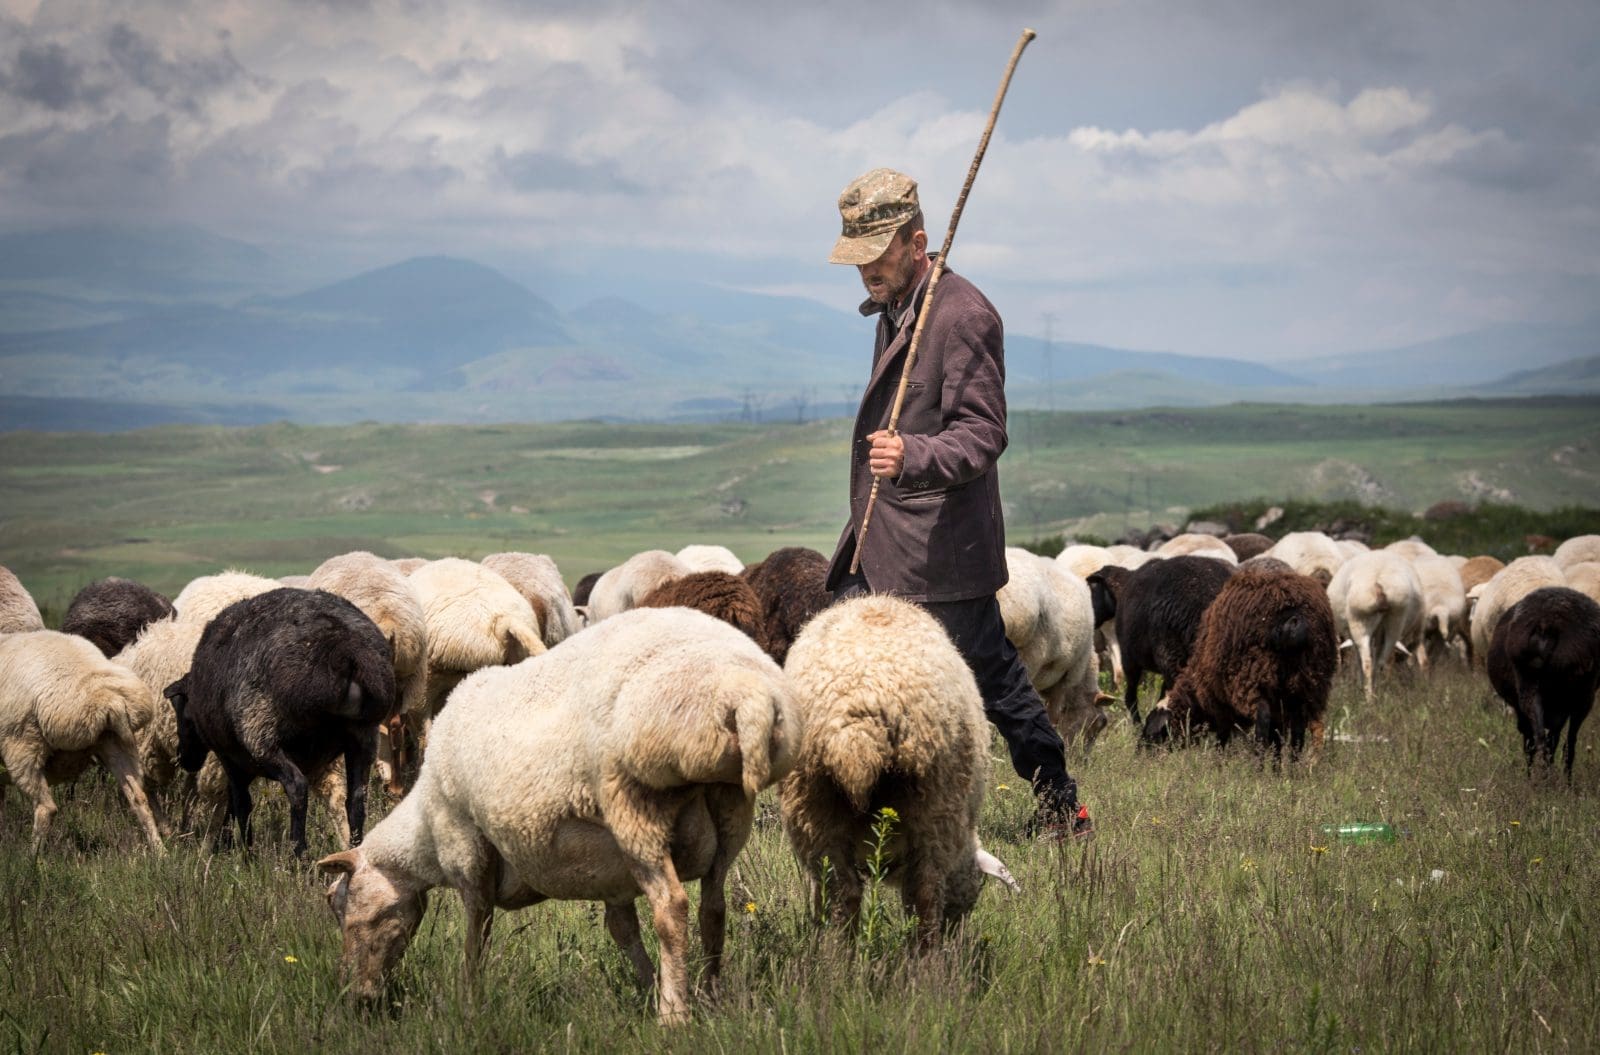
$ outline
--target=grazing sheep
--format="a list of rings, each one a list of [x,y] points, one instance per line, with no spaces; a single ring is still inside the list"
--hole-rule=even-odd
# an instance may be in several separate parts
[[[1423,587],[1409,560],[1398,554],[1379,549],[1359,555],[1340,567],[1327,587],[1338,633],[1348,634],[1356,649],[1361,665],[1365,696],[1369,702],[1375,698],[1374,677],[1388,665],[1399,644],[1420,640],[1424,607]],[[1419,649],[1416,653],[1420,665],[1426,668],[1426,651]]]
[[[1588,561],[1569,565],[1565,569],[1566,585],[1600,603],[1600,561]]]
[[[1108,548],[1095,545],[1078,543],[1066,546],[1054,559],[1070,572],[1085,580],[1096,571],[1105,566],[1117,563]]]
[[[1253,729],[1258,745],[1277,754],[1287,738],[1291,758],[1300,755],[1309,737],[1313,754],[1321,747],[1324,717],[1338,660],[1334,616],[1326,590],[1312,578],[1290,571],[1244,569],[1226,582],[1204,614],[1193,654],[1166,697],[1152,710],[1141,735],[1145,742],[1164,742],[1174,729],[1210,729],[1225,744],[1236,730]]]
[[[422,919],[427,889],[446,884],[460,892],[466,911],[466,971],[471,978],[489,936],[494,908],[519,908],[546,900],[602,900],[608,929],[648,989],[654,970],[641,938],[635,902],[641,894],[649,900],[660,945],[659,1018],[664,1023],[684,1023],[689,1015],[688,902],[682,882],[700,880],[699,929],[711,978],[720,971],[725,931],[725,879],[751,831],[756,794],[789,771],[803,733],[787,678],[747,637],[700,612],[654,608],[618,615],[528,663],[480,672],[462,683],[437,721],[417,785],[359,848],[325,858],[318,865],[335,877],[328,894],[343,931],[342,974],[357,998],[373,1000]]]
[[[1210,557],[1236,565],[1239,559],[1232,548],[1222,539],[1211,535],[1195,533],[1183,533],[1175,536],[1160,545],[1155,552],[1159,557],[1168,557],[1189,555]]]
[[[1225,536],[1223,540],[1234,553],[1240,563],[1267,552],[1276,544],[1275,540],[1263,534],[1255,533],[1238,533]]]
[[[1495,627],[1488,654],[1488,673],[1495,691],[1515,713],[1530,770],[1536,751],[1548,763],[1552,763],[1563,726],[1568,724],[1565,764],[1567,779],[1571,780],[1577,734],[1592,706],[1600,678],[1600,603],[1568,587],[1546,587],[1530,592],[1509,609]]]
[[[845,599],[815,616],[794,644],[786,667],[806,731],[797,762],[778,787],[785,829],[810,881],[814,911],[819,920],[828,908],[835,922],[853,926],[859,912],[867,855],[874,841],[873,823],[887,816],[892,824],[887,881],[899,887],[907,915],[916,917],[918,943],[926,948],[964,917],[975,904],[986,870],[1009,881],[1009,874],[980,847],[976,827],[988,774],[990,733],[974,676],[938,622],[915,605],[884,595]]]
[[[215,575],[199,577],[189,582],[172,602],[178,620],[186,622],[208,623],[223,610],[235,602],[283,587],[278,581],[237,570],[228,570]]]
[[[1242,561],[1239,566],[1240,570],[1252,570],[1260,572],[1294,572],[1293,568],[1285,562],[1264,552]]]
[[[596,623],[637,606],[640,599],[667,581],[687,575],[692,570],[674,555],[662,550],[649,550],[634,555],[621,565],[604,573],[593,587],[588,606],[590,623]]]
[[[1287,533],[1266,553],[1271,556],[1286,562],[1298,572],[1316,579],[1326,587],[1347,557],[1338,544],[1322,532],[1311,531]]]
[[[180,765],[190,773],[199,772],[208,750],[215,753],[229,780],[229,812],[246,847],[252,843],[250,781],[260,775],[280,782],[290,802],[290,838],[297,856],[304,854],[308,773],[319,773],[336,758],[343,757],[347,783],[345,809],[352,842],[359,842],[364,828],[367,778],[376,753],[377,727],[396,705],[393,651],[375,624],[352,603],[325,591],[281,588],[232,604],[208,624],[196,647],[190,672],[164,690],[177,715]]]
[[[1555,550],[1552,556],[1556,563],[1565,570],[1576,564],[1590,562],[1600,562],[1600,535],[1588,534],[1569,538],[1561,543]]]
[[[740,576],[746,566],[731,550],[721,545],[705,544],[691,544],[684,547],[676,553],[676,557],[681,561],[693,572],[708,571],[721,571]]]
[[[147,624],[174,615],[173,605],[166,597],[144,585],[127,579],[112,577],[89,583],[79,591],[70,603],[59,630],[83,637],[95,644],[106,657],[114,656],[134,640]]]
[[[1103,569],[1091,578],[1097,621],[1105,614],[1116,620],[1116,631],[1126,675],[1126,704],[1133,722],[1139,723],[1139,690],[1143,675],[1148,669],[1160,675],[1159,696],[1164,694],[1189,658],[1203,612],[1235,570],[1233,565],[1209,557],[1179,556],[1152,562],[1122,577]]]
[[[1566,577],[1560,566],[1549,556],[1526,556],[1514,560],[1487,582],[1475,588],[1476,598],[1471,617],[1471,638],[1473,655],[1486,657],[1496,623],[1519,600],[1540,587],[1566,586]]]
[[[826,587],[829,559],[818,551],[804,547],[784,547],[774,551],[761,561],[746,567],[742,575],[761,601],[768,654],[781,666],[786,660],[788,651],[806,623],[817,613],[832,603],[832,594]]]
[[[28,632],[45,629],[42,617],[35,601],[14,573],[0,564],[0,634]]]
[[[136,730],[151,718],[156,703],[149,689],[130,672],[105,657],[93,644],[80,637],[46,629],[0,635],[0,798],[7,783],[13,783],[34,802],[33,847],[37,852],[58,810],[48,786],[75,778],[96,758],[115,778],[121,793],[154,849],[163,850],[158,823],[145,796],[137,756]]]
[[[452,689],[466,676],[486,666],[509,665],[546,651],[531,604],[501,576],[473,562],[457,558],[446,558],[430,562],[410,575],[409,581],[423,607],[427,651],[426,688],[428,717],[438,713]],[[411,715],[406,716],[410,731],[419,736],[422,732]]]
[[[1126,544],[1117,544],[1105,548],[1111,556],[1111,562],[1116,565],[1131,570],[1135,570],[1152,561],[1160,559],[1156,554]]]
[[[481,566],[502,576],[530,603],[536,615],[542,639],[547,647],[551,649],[583,628],[555,561],[546,555],[520,552],[502,552],[486,556],[479,562]]]
[[[1438,555],[1436,550],[1417,536],[1412,536],[1406,539],[1394,541],[1383,547],[1385,551],[1397,554],[1413,562],[1422,557],[1434,557]]]
[[[168,618],[150,623],[134,642],[114,657],[116,662],[132,671],[151,690],[152,700],[161,701],[164,690],[189,672],[195,650],[206,626]],[[179,736],[175,709],[159,701],[150,720],[138,733],[138,757],[146,793],[163,836],[170,835],[171,828],[160,801],[160,794],[172,784],[179,772]],[[227,777],[215,755],[208,755],[199,772],[191,778],[193,795],[208,817],[204,829],[221,835],[227,820],[229,790]],[[319,774],[309,774],[316,795],[325,805],[343,846],[349,846],[350,834],[345,813],[345,778],[342,761],[336,761]],[[190,796],[185,793],[183,825],[187,828]]]
[[[395,714],[387,715],[380,727],[377,766],[390,794],[403,793],[404,773],[414,769],[410,757],[416,747],[407,734],[420,729],[430,715],[426,681],[427,661],[426,617],[413,583],[389,562],[366,551],[357,551],[326,559],[309,577],[309,588],[324,590],[351,602],[375,624],[392,649],[396,689]]]
[[[666,581],[640,598],[635,607],[646,608],[685,607],[700,611],[741,630],[767,652],[763,606],[759,596],[740,576],[722,571],[702,571]]]
[[[1348,560],[1360,555],[1371,551],[1370,547],[1360,540],[1349,538],[1341,538],[1334,541],[1337,548],[1344,559]]]
[[[1497,558],[1487,555],[1479,555],[1466,560],[1458,569],[1464,591],[1470,596],[1475,588],[1490,581],[1495,575],[1505,567],[1505,563]]]
[[[1453,643],[1459,641],[1470,660],[1470,648],[1467,630],[1467,611],[1466,596],[1457,570],[1447,557],[1425,555],[1410,559],[1423,591],[1423,622],[1422,645],[1425,650],[1437,643],[1441,651],[1449,649]]]
[[[1099,704],[1116,700],[1098,691],[1099,662],[1094,647],[1094,616],[1090,590],[1084,580],[1066,571],[1058,562],[1016,547],[1006,547],[1009,580],[997,595],[1007,637],[1017,650],[1034,687],[1044,702],[1048,718],[1069,747],[1081,733],[1088,750],[1108,722]]]
[[[397,558],[388,562],[404,575],[409,576],[430,562],[428,558],[414,557]]]

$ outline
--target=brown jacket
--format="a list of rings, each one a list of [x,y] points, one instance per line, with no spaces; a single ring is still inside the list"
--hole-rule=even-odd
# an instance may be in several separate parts
[[[901,476],[882,481],[860,565],[872,589],[916,601],[953,601],[992,595],[1007,582],[1004,529],[996,462],[1007,445],[1002,323],[994,307],[970,282],[947,270],[936,287],[931,313],[910,377],[898,427],[906,452]],[[833,590],[848,570],[873,479],[868,468],[869,433],[886,428],[915,324],[915,312],[910,312],[897,332],[886,314],[879,314],[878,354],[854,425],[850,467],[851,522],[843,529],[826,583]]]

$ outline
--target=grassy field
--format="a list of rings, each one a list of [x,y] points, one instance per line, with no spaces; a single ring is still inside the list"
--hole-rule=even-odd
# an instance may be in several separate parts
[[[1239,750],[1139,754],[1125,720],[1108,731],[1092,755],[1072,762],[1100,831],[1088,845],[1041,845],[1020,836],[1031,805],[999,747],[981,833],[1024,886],[1015,898],[990,885],[963,933],[942,952],[922,959],[906,952],[897,899],[855,949],[807,922],[803,882],[767,802],[730,894],[729,959],[722,987],[681,1031],[660,1030],[591,904],[552,904],[500,916],[481,993],[469,995],[458,982],[463,926],[457,897],[440,892],[399,970],[395,1007],[364,1018],[343,1004],[335,976],[339,945],[318,877],[286,856],[280,793],[263,789],[256,854],[210,856],[195,837],[177,839],[164,860],[149,855],[110,787],[90,777],[63,797],[57,827],[40,857],[29,853],[28,815],[13,792],[0,818],[0,1048],[22,1052],[229,1051],[878,1051],[1591,1051],[1600,1032],[1600,902],[1600,771],[1591,727],[1581,741],[1575,783],[1525,774],[1513,722],[1489,701],[1483,677],[1447,667],[1430,683],[1394,677],[1366,707],[1352,678],[1340,678],[1332,707],[1333,740],[1316,766],[1273,770]],[[1395,844],[1348,845],[1322,835],[1323,823],[1381,819],[1402,832]],[[329,828],[313,825],[313,854],[333,848]]]
[[[173,593],[193,576],[233,565],[272,576],[305,572],[332,554],[365,547],[385,555],[480,556],[500,549],[532,550],[553,556],[570,582],[643,549],[715,540],[751,561],[782,545],[803,544],[829,551],[845,518],[847,421],[828,420],[796,425],[616,426],[588,423],[478,427],[366,425],[344,427],[164,428],[112,435],[0,433],[0,563],[14,570],[47,610],[58,614],[80,586],[101,575],[121,574]],[[1600,492],[1600,398],[1345,407],[1243,405],[1206,409],[1012,415],[1010,448],[1001,463],[1009,533],[1014,542],[1071,531],[1110,537],[1160,521],[1180,523],[1188,509],[1250,499],[1348,499],[1418,511],[1443,498],[1508,500],[1535,509],[1594,503]]]

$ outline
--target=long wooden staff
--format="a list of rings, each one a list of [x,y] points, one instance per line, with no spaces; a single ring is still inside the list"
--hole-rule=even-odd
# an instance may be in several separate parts
[[[962,212],[988,145],[1012,76],[1024,49],[1038,34],[1028,27],[1023,32],[1010,57],[1004,72],[983,133],[950,219],[942,249],[934,263],[900,378],[887,430],[891,436],[895,435],[907,388],[907,383],[927,321],[933,310],[935,289],[944,271]],[[858,573],[861,555],[882,479],[875,475],[850,566],[850,574]]]

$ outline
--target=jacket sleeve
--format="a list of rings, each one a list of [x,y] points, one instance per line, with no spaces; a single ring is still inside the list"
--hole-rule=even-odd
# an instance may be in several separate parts
[[[895,484],[914,490],[956,486],[978,478],[992,469],[1007,445],[1002,330],[999,318],[988,311],[967,311],[952,320],[950,331],[944,334],[941,402],[943,428],[932,434],[902,433],[905,455],[904,467]]]

